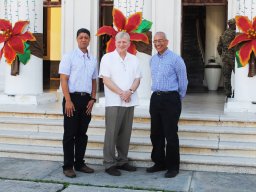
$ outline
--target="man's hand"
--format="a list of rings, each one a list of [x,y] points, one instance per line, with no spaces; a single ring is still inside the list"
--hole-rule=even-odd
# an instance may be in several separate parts
[[[69,117],[73,116],[73,111],[75,111],[75,108],[73,103],[71,102],[73,101],[66,101],[65,106],[65,114]]]
[[[86,110],[86,114],[89,115],[90,115],[95,101],[94,100],[90,100],[87,105]]]
[[[120,94],[121,99],[126,102],[127,102],[127,103],[131,101],[131,97],[132,93],[128,90],[126,91],[122,91]]]

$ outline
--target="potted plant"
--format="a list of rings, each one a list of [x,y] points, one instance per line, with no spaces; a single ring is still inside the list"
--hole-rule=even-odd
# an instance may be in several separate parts
[[[218,87],[221,75],[221,65],[218,63],[217,62],[215,57],[211,57],[208,61],[208,63],[209,64],[205,65],[205,77],[208,88],[208,90],[212,90],[214,91],[218,89]]]

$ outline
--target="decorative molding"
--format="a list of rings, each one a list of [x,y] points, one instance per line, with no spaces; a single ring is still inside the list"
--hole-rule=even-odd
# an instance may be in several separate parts
[[[194,6],[197,5],[226,5],[228,4],[227,0],[182,0],[182,2],[183,6],[194,5]]]

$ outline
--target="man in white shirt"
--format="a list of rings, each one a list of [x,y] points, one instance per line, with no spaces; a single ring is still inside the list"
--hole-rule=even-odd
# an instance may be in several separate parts
[[[112,176],[121,176],[119,169],[129,171],[136,171],[136,168],[128,164],[128,152],[132,127],[134,112],[134,106],[138,105],[138,96],[136,91],[140,83],[141,73],[137,57],[127,52],[130,45],[130,37],[128,33],[124,32],[119,32],[115,38],[115,42],[116,50],[103,56],[100,66],[100,76],[103,80],[104,85],[106,112],[105,110],[106,128],[104,146],[104,161],[105,171]],[[117,149],[117,158],[115,155],[115,149]]]
[[[86,134],[91,118],[91,112],[95,101],[96,93],[97,64],[96,59],[91,55],[89,53],[87,48],[90,41],[90,32],[86,29],[82,28],[77,31],[77,38],[78,48],[63,57],[60,63],[59,70],[61,85],[64,97],[63,100],[64,128],[63,142],[64,160],[63,171],[64,175],[72,178],[77,176],[74,170],[86,173],[92,173],[95,171],[86,165],[83,160],[85,153],[88,137]]]

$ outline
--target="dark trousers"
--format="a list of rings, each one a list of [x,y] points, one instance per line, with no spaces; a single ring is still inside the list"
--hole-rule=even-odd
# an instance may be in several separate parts
[[[179,140],[177,132],[178,132],[178,123],[181,111],[181,101],[178,92],[158,93],[154,92],[151,97],[150,102],[151,127],[151,132],[150,136],[153,147],[151,155],[151,158],[154,163],[160,166],[165,166],[169,170],[179,170],[180,159],[179,146]]]
[[[86,133],[88,128],[89,123],[91,119],[91,114],[89,115],[86,114],[86,107],[90,99],[89,93],[88,95],[86,95],[70,94],[71,98],[72,101],[75,107],[75,111],[73,112],[73,116],[69,117],[65,114],[65,104],[66,102],[64,97],[63,102],[64,125],[63,145],[64,157],[64,162],[63,169],[73,168],[74,167],[77,169],[81,168],[84,164],[84,160],[83,160],[85,153],[86,148],[88,139],[88,137]]]

